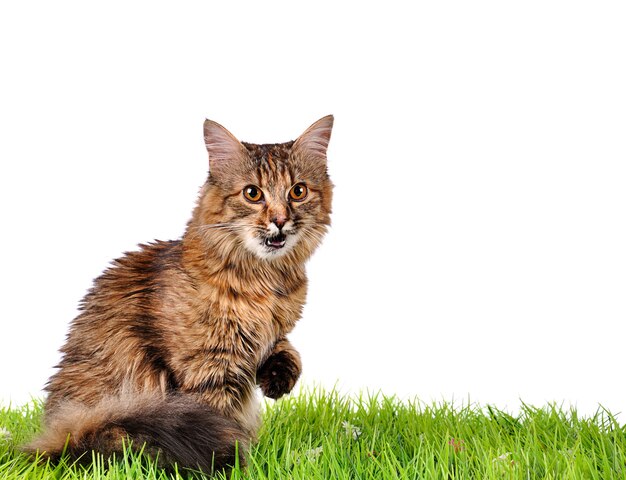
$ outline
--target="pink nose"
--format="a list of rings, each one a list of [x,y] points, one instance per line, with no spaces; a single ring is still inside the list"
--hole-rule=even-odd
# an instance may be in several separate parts
[[[284,215],[275,215],[271,220],[272,224],[273,223],[280,229],[284,226],[287,220],[286,216]]]

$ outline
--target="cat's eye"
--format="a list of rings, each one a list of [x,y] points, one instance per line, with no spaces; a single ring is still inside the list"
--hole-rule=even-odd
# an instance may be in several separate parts
[[[291,188],[289,192],[289,196],[290,200],[297,201],[301,201],[305,199],[307,195],[308,191],[307,186],[301,183],[298,183]]]
[[[243,194],[246,199],[251,202],[256,203],[260,202],[263,198],[263,194],[261,189],[253,185],[247,185],[243,190]]]

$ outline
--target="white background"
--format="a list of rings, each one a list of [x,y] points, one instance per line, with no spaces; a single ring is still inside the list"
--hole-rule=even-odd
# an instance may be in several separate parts
[[[626,410],[624,322],[626,318],[626,9],[622,2],[324,2],[307,2],[28,2],[2,2],[0,9],[0,206],[1,210],[0,399],[20,403],[40,395],[81,297],[109,261],[140,242],[180,237],[208,168],[201,132],[205,116],[223,124],[240,139],[257,143],[289,141],[324,114],[337,117],[328,156],[336,191],[332,231],[309,264],[310,290],[305,314],[292,336],[304,359],[304,384],[338,385],[345,392],[378,389],[389,395],[486,403],[515,411],[521,400],[539,406],[551,401],[573,404],[588,415],[601,404],[616,413]]]

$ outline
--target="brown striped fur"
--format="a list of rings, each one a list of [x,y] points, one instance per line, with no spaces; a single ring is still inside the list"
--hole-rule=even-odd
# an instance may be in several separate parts
[[[48,382],[44,431],[27,449],[58,458],[67,443],[68,454],[76,459],[93,449],[107,455],[118,452],[127,436],[138,447],[145,443],[147,451],[158,455],[163,464],[208,470],[234,464],[236,441],[242,450],[255,436],[259,424],[255,395],[256,384],[270,398],[278,398],[292,390],[301,372],[300,356],[286,338],[301,315],[307,285],[304,264],[319,244],[330,222],[332,187],[326,168],[326,151],[334,119],[330,116],[320,119],[294,142],[260,145],[239,142],[223,126],[208,120],[204,124],[205,141],[209,154],[209,175],[182,240],[146,244],[118,259],[98,278],[82,302],[80,315],[72,322],[58,370]],[[256,204],[247,200],[242,192],[250,184],[262,190],[264,199]],[[297,183],[305,185],[308,192],[303,201],[293,201],[288,192]]]

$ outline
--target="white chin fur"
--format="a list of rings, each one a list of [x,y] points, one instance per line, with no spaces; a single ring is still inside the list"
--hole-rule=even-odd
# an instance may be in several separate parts
[[[249,251],[258,257],[265,260],[270,260],[281,257],[290,251],[294,247],[298,240],[299,234],[287,234],[285,244],[282,248],[274,249],[264,245],[263,241],[250,231],[246,231],[244,238],[244,245]]]

